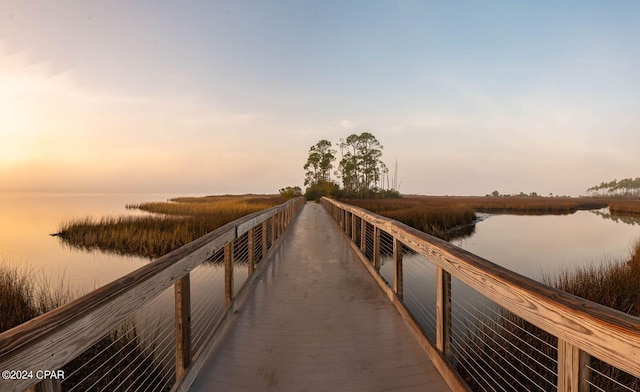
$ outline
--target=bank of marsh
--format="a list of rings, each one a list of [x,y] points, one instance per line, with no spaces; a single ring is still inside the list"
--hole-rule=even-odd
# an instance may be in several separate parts
[[[280,204],[284,201],[277,195],[246,195],[242,196],[212,196],[197,198],[178,198],[165,202],[153,202],[130,205],[126,208],[143,210],[150,214],[134,216],[109,216],[98,218],[91,217],[79,218],[61,224],[59,231],[56,235],[66,244],[79,249],[92,250],[96,249],[119,254],[139,256],[149,258],[156,258],[192,241],[225,224],[248,214]]]
[[[447,240],[452,240],[452,229],[473,224],[476,217],[475,212],[533,215],[550,214],[569,214],[582,209],[605,208],[607,204],[606,200],[587,198],[535,197],[473,197],[451,196],[403,196],[402,198],[388,199],[364,199],[344,200],[349,203],[369,210],[378,214],[397,220],[417,229]]]

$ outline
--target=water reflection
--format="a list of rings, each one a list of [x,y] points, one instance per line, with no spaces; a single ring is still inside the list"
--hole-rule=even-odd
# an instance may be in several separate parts
[[[611,220],[617,223],[622,223],[630,225],[640,225],[640,217],[636,216],[614,214],[610,213],[608,207],[607,209],[588,211],[591,213],[604,219]]]
[[[569,215],[526,216],[522,215],[493,215],[475,225],[475,232],[472,236],[449,241],[460,247],[509,269],[531,278],[539,280],[543,274],[555,274],[558,270],[570,269],[587,264],[596,264],[606,260],[624,260],[629,257],[630,246],[640,235],[640,228],[636,219],[606,219],[607,210],[596,211],[579,211]]]
[[[136,257],[115,255],[97,251],[88,252],[61,246],[59,239],[49,235],[58,231],[61,222],[84,216],[124,215],[141,214],[136,210],[126,210],[125,205],[129,203],[138,203],[148,201],[163,201],[180,195],[160,194],[77,194],[55,193],[0,193],[0,261],[27,268],[50,279],[51,283],[55,285],[61,281],[77,290],[86,292],[120,277],[146,264],[148,260]]]

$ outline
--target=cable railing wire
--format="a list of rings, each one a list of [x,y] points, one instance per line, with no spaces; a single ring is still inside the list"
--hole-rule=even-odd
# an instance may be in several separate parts
[[[409,321],[423,331],[423,336],[432,341],[434,327],[445,328],[443,335],[438,330],[437,350],[441,350],[474,390],[498,391],[515,390],[555,391],[559,387],[558,368],[578,365],[578,359],[563,358],[563,363],[559,363],[559,339],[553,334],[566,333],[556,330],[551,324],[540,321],[530,313],[540,308],[540,303],[551,300],[548,311],[557,313],[563,311],[557,306],[565,301],[571,306],[572,298],[560,296],[557,300],[541,286],[539,296],[535,293],[530,297],[536,308],[525,309],[517,303],[513,308],[493,297],[501,287],[490,269],[485,271],[484,263],[465,259],[464,251],[453,251],[451,263],[447,258],[449,250],[424,237],[424,243],[419,235],[386,218],[373,216],[365,210],[324,199],[323,203],[360,251],[363,261],[371,263],[377,258],[379,268],[377,272],[386,284],[385,290],[396,291],[397,298],[413,316]],[[581,382],[592,386],[592,390],[640,392],[640,379],[593,357],[585,363],[590,364],[584,372],[586,380],[577,380],[577,372],[570,373],[572,383]],[[462,278],[473,269],[482,279],[486,279],[497,289],[487,291],[460,285],[456,278]],[[498,272],[505,275],[507,284],[515,284],[514,289],[526,292],[533,289],[515,273]],[[582,344],[576,345],[565,342],[566,347],[572,347],[580,352],[580,367],[592,348]],[[402,243],[402,257],[397,259],[402,265],[394,266],[394,241],[406,241],[409,245]],[[617,357],[603,355],[612,362],[634,374],[635,370]],[[425,254],[425,250],[440,257],[437,267],[426,257],[416,258],[417,253]],[[600,316],[596,314],[594,320],[587,323],[587,328],[601,328]],[[634,348],[632,343],[622,354],[631,361]],[[438,278],[438,288],[448,291],[436,293],[424,287],[434,287]],[[626,325],[632,320],[611,316],[622,325]],[[577,323],[581,310],[567,316]],[[623,326],[621,331],[633,341],[631,332]],[[439,304],[442,308],[436,308],[436,298],[449,303]],[[379,248],[374,237],[376,231],[380,234]],[[394,277],[396,270],[402,271],[402,277]],[[374,245],[380,253],[374,256]],[[606,351],[596,339],[594,343]],[[603,308],[595,308],[602,313],[607,311]],[[449,315],[442,315],[443,307]],[[483,299],[475,299],[480,294]],[[460,269],[458,265],[470,270]]]
[[[480,307],[490,311],[493,315],[518,327],[520,331],[537,340],[544,343],[547,347],[557,352],[556,347],[550,345],[549,343],[542,340],[534,334],[521,328],[504,316],[482,302],[478,302],[474,305],[469,302],[462,296],[452,297],[452,303],[456,304],[460,309],[464,309],[470,317],[474,319],[478,323],[488,327],[487,322],[492,322],[503,331],[524,344],[534,351],[542,355],[548,360],[557,365],[557,359],[550,356],[507,329],[485,312],[480,311]],[[505,340],[505,342],[524,354],[527,354],[512,342],[504,338],[497,330],[492,330],[495,334]],[[485,315],[484,319],[479,318],[474,313],[469,311],[468,308],[474,308],[479,311],[480,314]],[[544,366],[544,364],[537,362],[539,365]]]
[[[22,349],[13,352],[5,351],[1,353],[5,361],[19,363],[29,357],[30,365],[42,364],[43,358],[53,357],[56,367],[65,371],[65,378],[51,385],[66,391],[110,390],[115,391],[167,391],[176,385],[177,372],[185,373],[195,347],[200,348],[232,306],[233,302],[248,280],[256,264],[264,260],[268,251],[283,234],[291,218],[304,204],[303,198],[298,198],[284,204],[233,222],[154,262],[131,273],[129,279],[120,280],[88,294],[72,304],[53,311],[52,320],[59,314],[65,316],[58,319],[71,320],[43,330],[41,326],[50,321],[44,315],[32,324],[20,326],[22,336],[34,336],[26,347],[42,347],[44,354],[39,358],[31,357]],[[58,354],[51,354],[46,347],[49,340],[58,341],[61,333],[76,334],[87,316],[94,317],[96,323],[95,336],[89,336],[82,342],[76,337],[77,342],[90,346],[78,353],[72,346]],[[225,280],[233,276],[235,290],[229,290],[230,285],[225,284],[219,295],[211,296],[207,284],[212,282],[220,287],[225,248],[223,238],[236,237],[231,241],[234,252],[232,267],[236,273],[225,275]],[[115,319],[104,306],[121,305],[126,313],[114,312]],[[192,348],[181,352],[185,342],[177,346],[179,336],[192,338],[185,343]],[[29,388],[37,384],[23,380],[18,388]],[[175,317],[191,317],[193,325]],[[191,331],[182,332],[183,325],[190,325]],[[246,225],[252,221],[257,223],[249,230]],[[34,326],[44,332],[35,333]],[[366,223],[361,230],[366,235]],[[176,362],[183,355],[182,363]]]
[[[472,339],[475,345],[475,341],[482,343],[485,350],[483,353],[491,357],[491,353],[495,355],[501,357],[509,368],[518,373],[523,378],[535,385],[542,390],[545,390],[521,370],[516,367],[514,363],[519,364],[525,368],[532,374],[549,384],[550,387],[555,388],[555,384],[548,380],[549,375],[540,373],[519,358],[510,350],[505,347],[508,346],[516,350],[526,357],[532,362],[536,363],[546,371],[557,376],[553,371],[538,361],[511,341],[500,334],[497,330],[493,328],[493,325],[500,325],[494,320],[482,313],[483,317],[478,316],[476,312],[472,312],[465,306],[453,299],[457,309],[462,309],[469,317],[461,316],[459,312],[454,312],[453,317],[456,322],[454,325],[461,327],[464,325],[468,332],[474,331]],[[496,363],[498,370],[510,374],[503,366]],[[496,347],[510,357],[516,361],[511,361],[502,354],[497,351]],[[525,343],[521,338],[515,335],[510,336]],[[467,326],[469,322],[473,325],[471,327]],[[487,354],[486,350],[492,352]],[[503,343],[496,340],[500,339]]]

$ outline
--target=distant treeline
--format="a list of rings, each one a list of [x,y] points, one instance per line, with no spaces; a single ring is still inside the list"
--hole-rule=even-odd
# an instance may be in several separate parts
[[[601,184],[593,186],[587,189],[587,193],[591,193],[595,196],[604,196],[631,197],[640,197],[640,177],[636,178],[627,178],[619,180],[615,179],[608,182],[602,182]]]

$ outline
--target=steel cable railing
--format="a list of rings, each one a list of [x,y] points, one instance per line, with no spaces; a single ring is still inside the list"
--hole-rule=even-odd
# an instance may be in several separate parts
[[[163,363],[159,358],[163,358],[165,352],[171,351],[174,344],[173,325],[173,313],[166,310],[171,301],[168,291],[154,299],[143,309],[123,323],[103,339],[111,342],[105,346],[95,346],[87,351],[85,355],[81,356],[81,365],[69,371],[61,382],[62,389],[68,391],[119,390],[123,389],[134,390],[140,387],[141,377],[146,374],[154,374],[163,378],[171,378],[172,374],[167,374],[161,370]]]
[[[0,368],[25,368],[64,369],[64,380],[39,383],[40,391],[169,391],[184,382],[190,383],[195,376],[189,373],[194,363],[203,360],[215,334],[233,312],[236,298],[242,295],[253,280],[255,272],[304,203],[301,197],[276,207],[252,214],[230,223],[110,284],[92,292],[77,300],[0,335]],[[38,380],[0,380],[0,391],[23,391],[36,384]]]
[[[592,390],[609,392],[613,391],[618,392],[636,392],[640,391],[640,379],[618,369],[602,361],[592,358],[591,363],[585,366],[590,377],[583,380]]]
[[[234,241],[233,276],[234,274],[234,296],[237,296],[243,285],[249,277],[248,264],[249,266],[249,245],[248,247],[249,237],[247,232]]]
[[[468,339],[472,339],[475,345],[479,345],[479,354],[494,359],[492,366],[485,369],[515,379],[507,385],[512,385],[511,390],[555,390],[556,386],[557,350],[548,342],[541,339],[539,331],[533,332],[516,323],[522,324],[522,320],[484,299],[475,298],[473,302],[463,295],[452,296],[453,321],[454,331],[458,329],[465,329],[465,340],[455,339],[451,341],[453,345],[465,344]],[[464,361],[464,358],[456,358],[457,361]],[[546,353],[542,350],[552,351],[552,354]]]
[[[438,354],[430,356],[438,365],[446,381],[455,389],[471,389],[481,391],[518,391],[522,390],[559,391],[597,390],[602,391],[640,391],[640,366],[637,361],[640,356],[640,319],[570,295],[535,282],[480,258],[450,244],[392,220],[351,205],[324,198],[321,202],[348,237],[366,266],[393,299],[393,303],[415,331],[422,331],[419,339],[433,347]]]
[[[192,350],[197,351],[203,346],[209,330],[217,319],[219,319],[224,313],[225,304],[224,295],[224,267],[223,260],[224,256],[223,252],[219,252],[212,260],[199,266],[191,272],[192,305],[191,328]]]
[[[435,308],[436,302],[436,293],[435,286],[436,280],[435,269],[432,263],[422,255],[407,252],[403,254],[403,278],[404,282],[403,301],[406,307],[416,319],[431,342],[435,344],[436,338],[436,330],[437,316]]]

